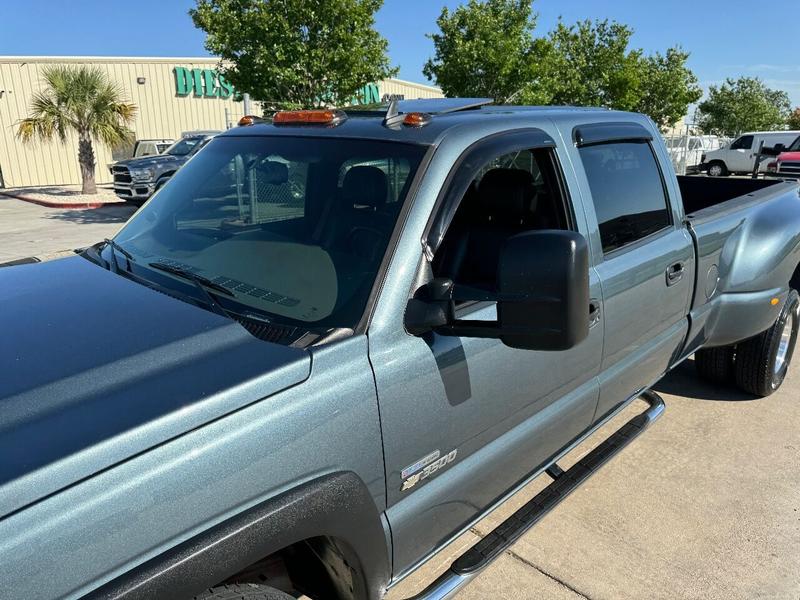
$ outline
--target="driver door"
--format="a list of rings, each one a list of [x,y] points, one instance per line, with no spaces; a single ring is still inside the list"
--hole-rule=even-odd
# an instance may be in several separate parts
[[[754,158],[755,158],[753,144],[754,146],[754,135],[745,135],[740,137],[731,144],[731,150],[729,153],[729,158],[728,169],[733,172],[747,172],[752,170]]]
[[[395,575],[411,568],[422,556],[435,549],[526,478],[528,474],[590,426],[596,406],[603,333],[602,322],[591,327],[589,338],[574,348],[559,353],[512,349],[498,340],[442,336],[432,332],[415,338],[399,327],[370,329],[370,355],[376,378],[383,431],[387,486],[387,514],[392,533]],[[457,164],[439,216],[456,209],[430,264],[421,253],[414,259],[429,276],[451,276],[457,285],[466,278],[470,285],[488,276],[495,253],[488,242],[462,249],[461,238],[493,239],[486,232],[507,222],[510,233],[520,228],[573,228],[583,232],[585,225],[572,215],[555,149],[544,146],[548,136],[536,129],[503,135],[472,148]],[[467,302],[457,307],[457,319],[495,320],[497,307],[489,302]],[[516,205],[508,199],[522,193],[529,214],[511,214],[499,205]],[[597,277],[590,276],[592,296],[601,294]],[[466,268],[454,268],[449,256],[459,256]]]

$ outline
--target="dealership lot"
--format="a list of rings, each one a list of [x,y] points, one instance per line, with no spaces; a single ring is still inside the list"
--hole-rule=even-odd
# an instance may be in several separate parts
[[[47,257],[53,254],[88,245],[113,235],[134,212],[136,207],[120,204],[88,210],[82,210],[58,208],[47,208],[0,195],[0,264],[30,256]]]
[[[800,445],[796,431],[800,418],[800,369],[796,364],[780,391],[768,398],[757,401],[733,388],[715,388],[696,379],[693,364],[688,360],[656,386],[668,406],[663,416],[650,429],[556,509],[459,594],[460,600],[501,599],[662,599],[680,598],[733,600],[759,598],[795,600],[800,597]],[[422,569],[392,591],[390,600],[398,600],[421,588],[449,565],[452,559],[547,483],[542,476],[506,505],[479,523]],[[570,456],[563,466],[569,466],[642,407],[632,406]]]
[[[593,598],[745,598],[795,599],[800,595],[800,450],[796,427],[800,420],[800,367],[795,366],[780,392],[758,401],[732,388],[715,388],[696,379],[691,362],[686,362],[655,387],[666,401],[667,411],[654,426],[545,519],[459,595],[461,599]],[[122,205],[86,210],[46,208],[0,196],[0,262],[53,254],[92,243],[114,234],[136,209]],[[392,591],[390,599],[401,600],[430,582],[460,552],[547,483],[540,477],[504,507],[483,520],[422,569]],[[575,451],[562,466],[569,466],[639,408],[635,405],[590,439],[590,443]]]

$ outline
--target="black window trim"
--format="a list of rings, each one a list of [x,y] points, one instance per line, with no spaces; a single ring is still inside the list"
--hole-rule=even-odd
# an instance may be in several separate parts
[[[641,247],[643,241],[650,241],[675,229],[676,225],[672,201],[660,161],[653,145],[653,139],[651,135],[649,139],[637,137],[631,138],[615,138],[598,140],[590,143],[578,144],[578,148],[591,146],[632,143],[643,143],[647,145],[655,163],[658,171],[664,198],[668,219],[668,223],[663,227],[642,237],[607,252],[603,249],[602,238],[600,240],[600,249],[602,261]],[[593,208],[594,208],[594,201],[588,176],[585,172],[583,157],[578,153],[588,186]],[[599,231],[599,224],[597,220],[595,207],[595,220]],[[574,133],[580,128],[576,126]],[[645,131],[643,127],[639,126]]]
[[[578,148],[593,145],[620,142],[643,141],[652,142],[654,138],[651,132],[639,123],[631,122],[596,122],[592,123],[579,125],[573,128],[573,140]]]

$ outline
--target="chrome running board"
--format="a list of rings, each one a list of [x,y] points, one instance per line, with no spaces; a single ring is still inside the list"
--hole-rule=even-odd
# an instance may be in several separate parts
[[[451,598],[481,571],[501,555],[563,500],[637,437],[664,412],[665,405],[662,398],[653,391],[645,391],[638,397],[650,405],[646,410],[632,418],[619,429],[568,470],[564,471],[554,463],[545,471],[554,481],[453,562],[447,571],[421,592],[407,600],[443,600]]]

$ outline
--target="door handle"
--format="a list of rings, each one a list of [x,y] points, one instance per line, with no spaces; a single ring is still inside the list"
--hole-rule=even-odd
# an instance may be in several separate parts
[[[599,323],[600,319],[601,307],[599,299],[590,299],[589,310],[589,328],[593,327]]]
[[[666,273],[666,280],[667,286],[672,286],[679,282],[682,278],[684,274],[685,270],[685,263],[681,261],[673,264],[668,267]]]

